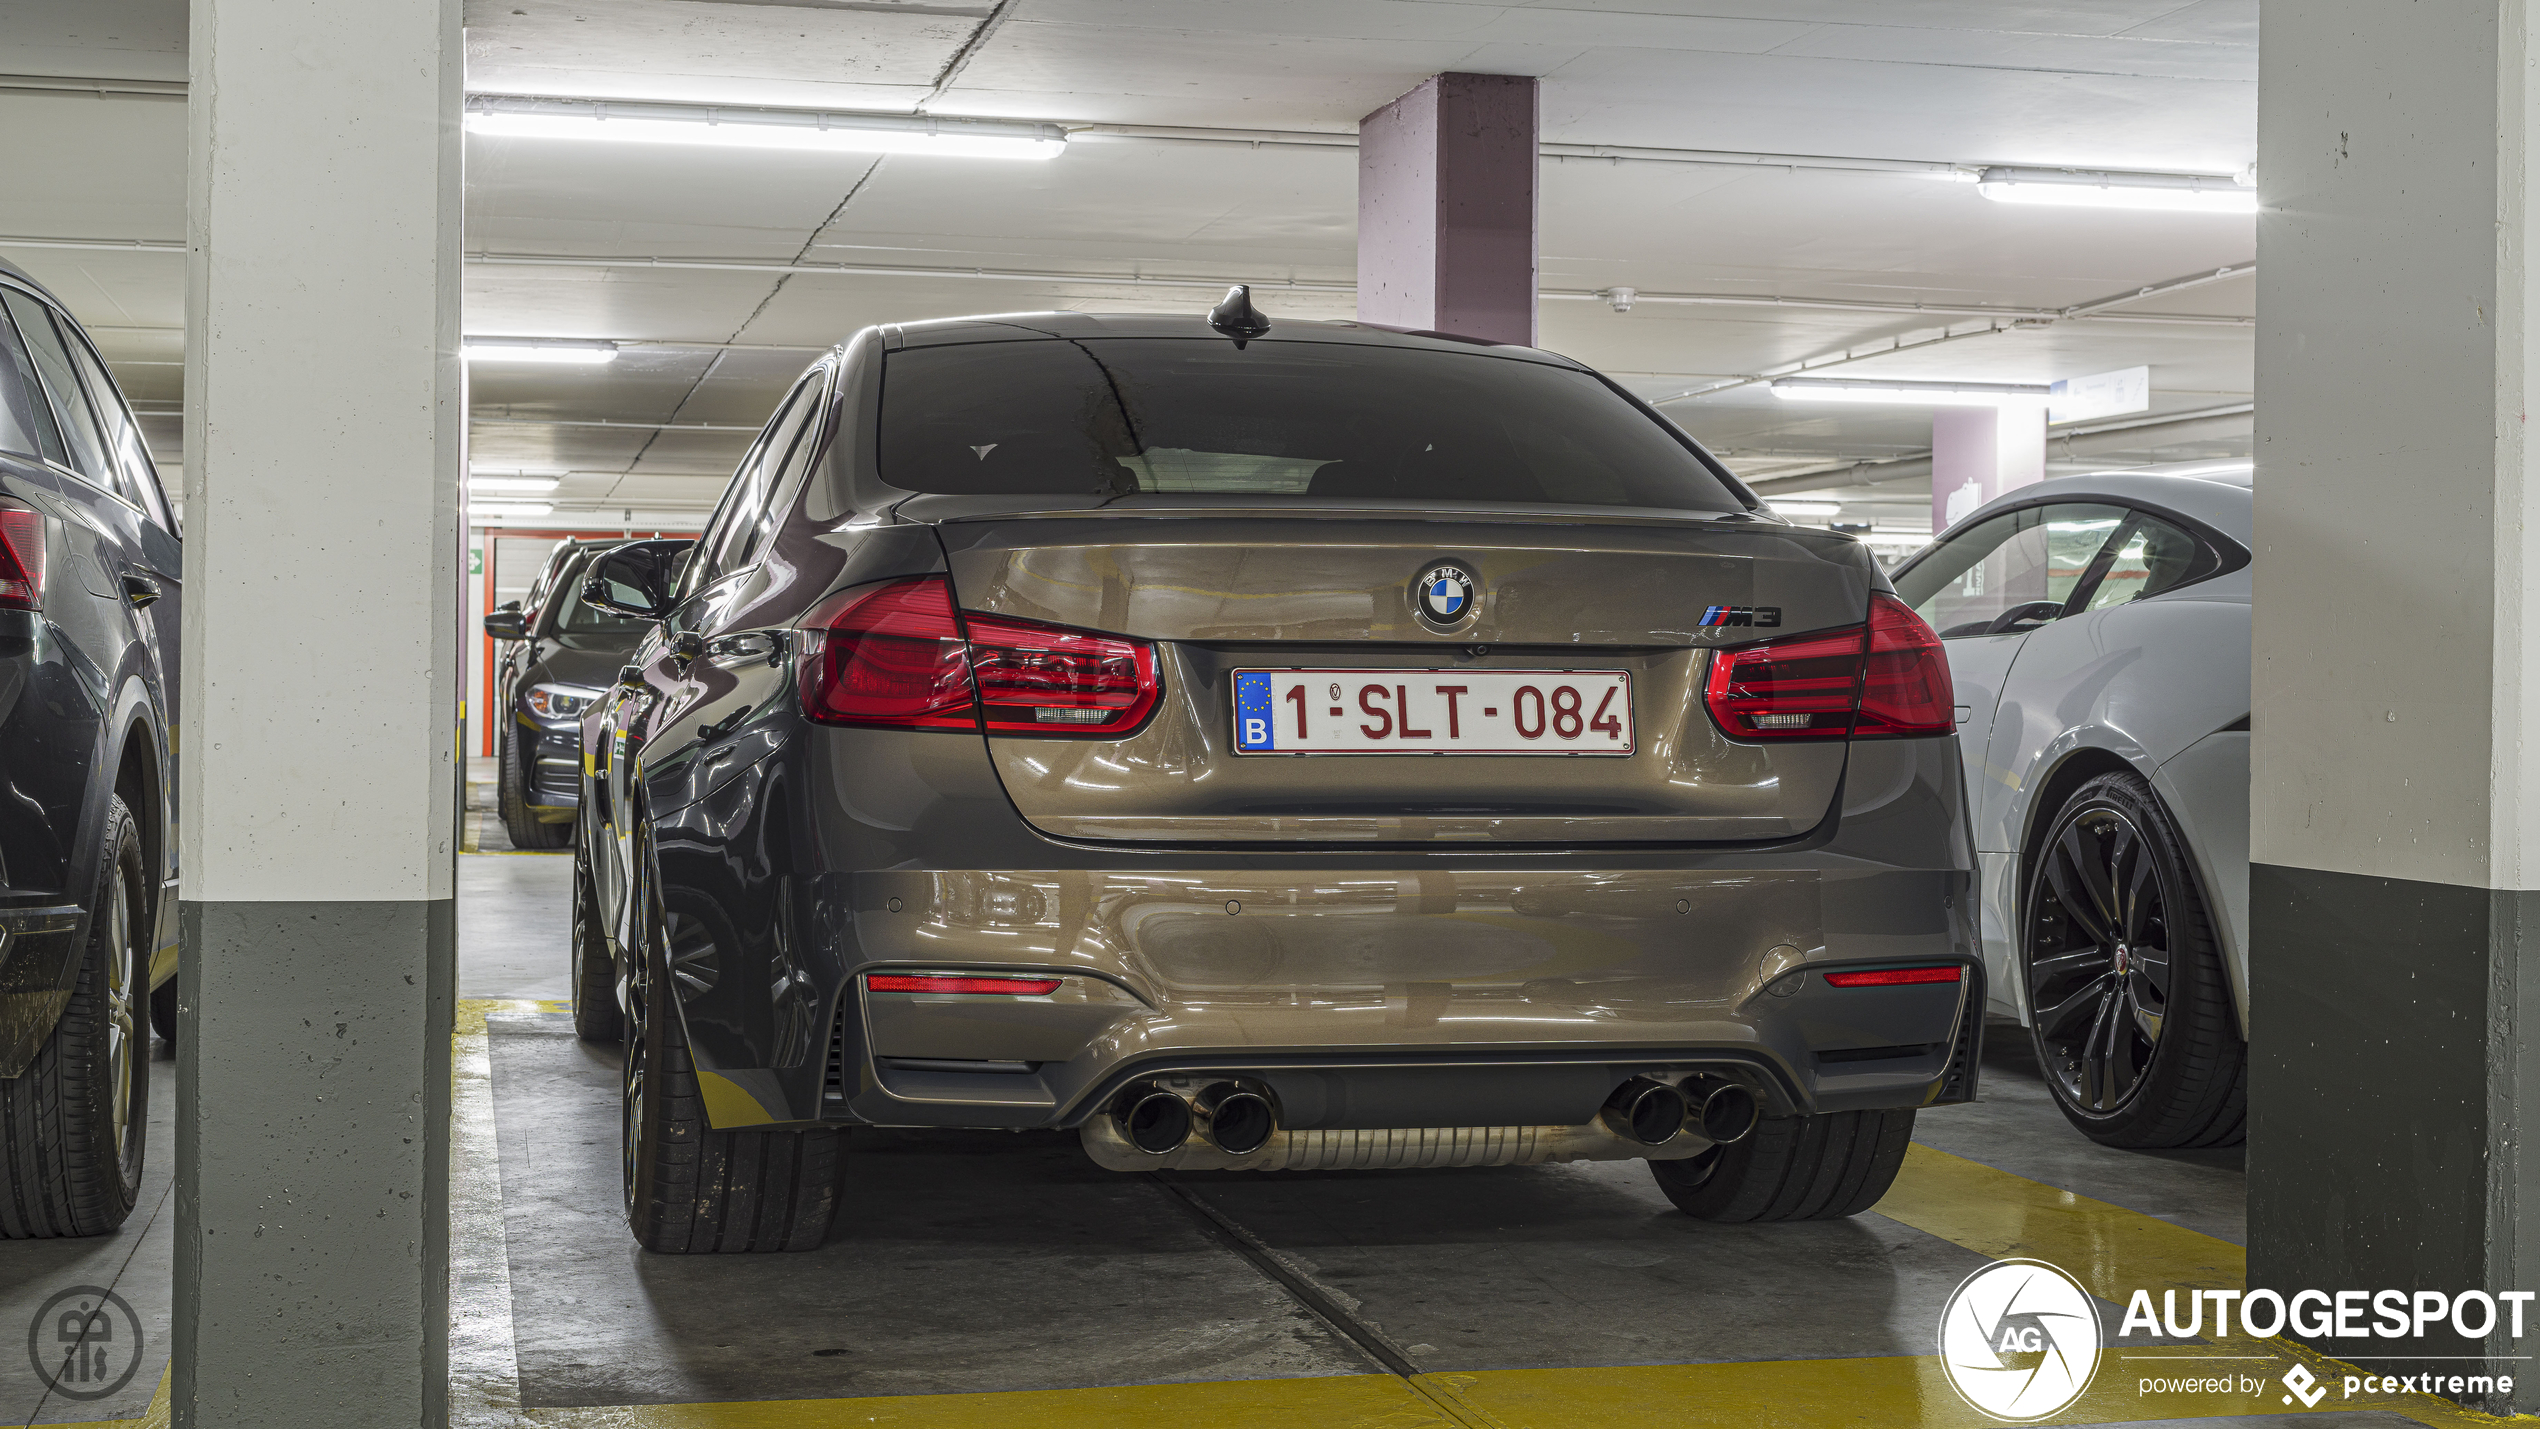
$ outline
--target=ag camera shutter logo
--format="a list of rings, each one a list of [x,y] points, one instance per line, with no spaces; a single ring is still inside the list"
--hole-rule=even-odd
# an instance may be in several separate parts
[[[2090,1385],[2102,1353],[2101,1328],[2094,1303],[2078,1282],[2057,1267],[2041,1261],[2017,1259],[1996,1262],[1972,1274],[1954,1291],[1943,1312],[1938,1337],[1939,1357],[1950,1384],[1971,1408],[2004,1422],[2026,1423],[2052,1416],[2073,1403]]]

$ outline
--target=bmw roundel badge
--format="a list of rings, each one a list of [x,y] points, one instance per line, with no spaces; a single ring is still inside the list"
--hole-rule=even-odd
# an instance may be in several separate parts
[[[1468,622],[1478,608],[1479,582],[1472,572],[1456,563],[1440,563],[1424,571],[1415,581],[1412,592],[1415,611],[1429,625],[1443,629],[1458,627]]]

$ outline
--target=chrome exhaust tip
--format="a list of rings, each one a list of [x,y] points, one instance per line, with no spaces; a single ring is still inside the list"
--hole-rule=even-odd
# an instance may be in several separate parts
[[[1231,1082],[1219,1082],[1203,1090],[1198,1100],[1203,1116],[1201,1134],[1220,1150],[1235,1156],[1246,1156],[1263,1148],[1277,1129],[1277,1112],[1267,1097]]]
[[[1124,1140],[1146,1155],[1164,1156],[1184,1145],[1193,1127],[1192,1107],[1181,1096],[1154,1082],[1139,1082],[1125,1087],[1114,1097],[1110,1113]]]
[[[1760,1119],[1760,1103],[1751,1088],[1733,1082],[1721,1082],[1711,1086],[1700,1098],[1696,1114],[1700,1133],[1715,1145],[1728,1145],[1742,1140],[1752,1132]]]
[[[1686,1123],[1690,1111],[1684,1094],[1675,1087],[1648,1077],[1634,1077],[1617,1088],[1600,1113],[1600,1119],[1613,1133],[1647,1146],[1659,1146],[1671,1140]]]

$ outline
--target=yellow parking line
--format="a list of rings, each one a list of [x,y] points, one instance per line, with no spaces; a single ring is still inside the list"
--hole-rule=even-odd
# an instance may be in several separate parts
[[[124,1419],[56,1425],[50,1429],[169,1429],[171,1413],[170,1406],[170,1370],[164,1372],[143,1415],[136,1419]]]
[[[1192,1429],[1473,1429],[1442,1412],[1412,1386],[1388,1374],[1359,1376],[873,1398],[529,1410],[522,1415],[524,1423],[561,1429],[827,1429],[869,1425],[911,1429]]]

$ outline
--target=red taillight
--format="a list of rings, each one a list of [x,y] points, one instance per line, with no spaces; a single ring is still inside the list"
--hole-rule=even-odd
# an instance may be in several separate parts
[[[940,577],[885,582],[844,592],[813,613],[802,635],[801,697],[807,717],[822,723],[916,729],[976,729],[976,721],[967,656],[946,583]]]
[[[1160,696],[1153,648],[1147,644],[1027,622],[971,615],[964,617],[974,674],[989,733],[1078,735],[1123,732],[1141,724]]]
[[[45,547],[42,515],[34,510],[14,503],[0,503],[0,609],[41,610],[45,580]]]
[[[869,991],[880,992],[978,994],[1040,996],[1054,992],[1062,983],[1058,977],[1007,977],[929,974],[909,975],[867,974],[864,980]]]
[[[814,611],[805,623],[800,684],[805,713],[815,722],[887,728],[973,730],[1012,735],[1075,737],[1124,733],[1141,725],[1161,697],[1154,650],[1147,643],[1007,618],[962,615],[955,608],[946,578],[933,576],[881,583],[844,592]]]
[[[1826,973],[1822,976],[1828,985],[1841,988],[1922,984],[1958,983],[1962,980],[1963,968],[1957,965]]]
[[[1892,594],[1875,593],[1867,624],[1717,652],[1706,681],[1705,702],[1723,731],[1739,739],[1825,739],[1945,734],[1954,729],[1953,698],[1944,653],[1927,625]]]
[[[1914,736],[1951,733],[1954,728],[1954,694],[1945,654],[1935,633],[1913,610],[1892,594],[1874,593],[1870,603],[1869,638],[1855,738]]]

